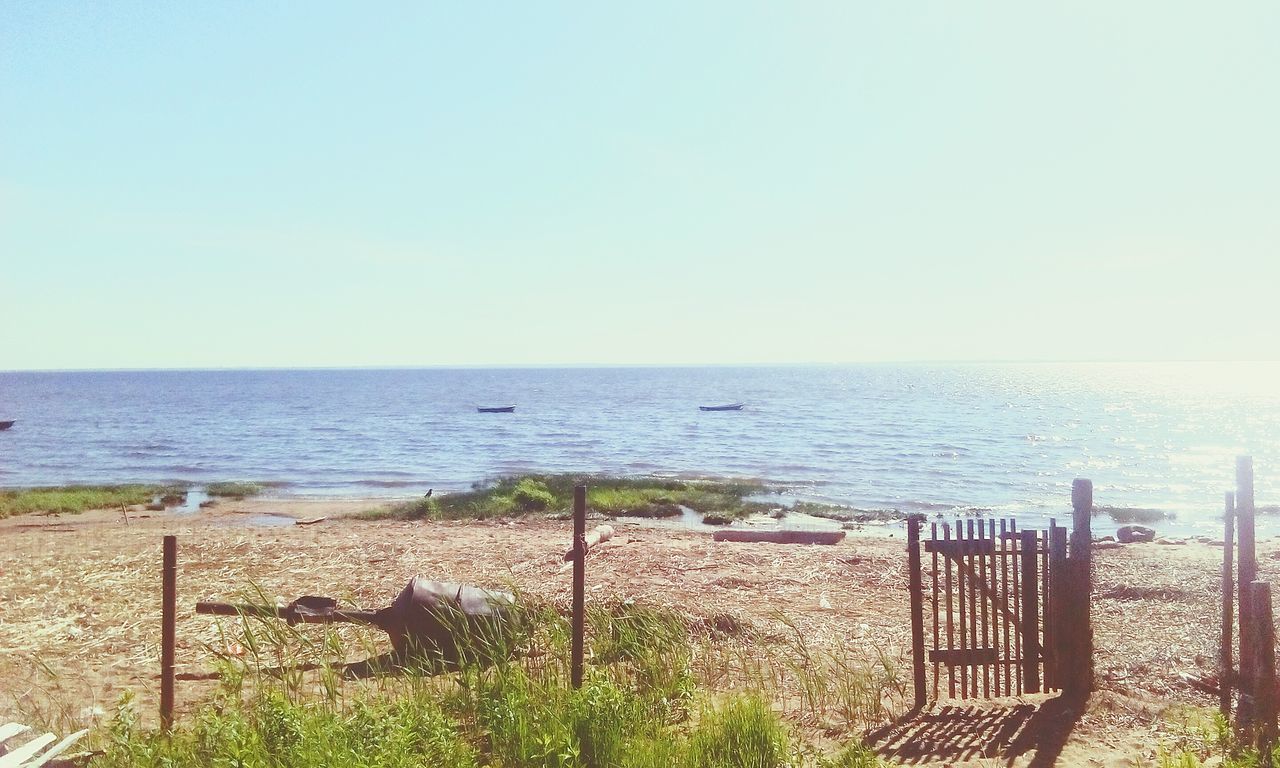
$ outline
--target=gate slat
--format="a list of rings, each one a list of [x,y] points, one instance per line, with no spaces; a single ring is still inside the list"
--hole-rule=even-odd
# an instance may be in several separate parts
[[[974,565],[974,555],[967,556],[966,569],[966,576],[969,587],[968,593],[969,605],[969,626],[970,648],[978,648],[980,644],[980,639],[978,627],[977,592],[976,569]],[[971,677],[971,695],[976,699],[979,695],[980,669],[973,667]],[[974,522],[971,518],[967,523],[967,536],[970,541],[975,539]]]
[[[1018,535],[1016,520],[1010,520],[1011,552],[1014,558],[1010,565],[1013,587],[1014,616],[1021,618],[1022,613],[1021,564],[1021,539]],[[1022,662],[1023,654],[1022,642],[1023,636],[1016,622],[1011,622],[1014,631],[1013,636],[1015,649],[1014,664],[1016,679],[1016,696],[1025,694],[1025,688],[1023,676],[1024,666]]]
[[[952,563],[951,558],[944,558],[945,575],[946,613],[947,647],[948,651],[954,650],[953,621],[953,594]],[[956,677],[954,667],[948,666],[949,690],[949,696],[954,699],[956,695]],[[950,540],[951,536],[950,523],[943,522],[944,541]]]
[[[959,619],[958,645],[961,651],[967,650],[968,629],[967,616],[966,585],[967,581],[965,563],[962,554],[957,560]],[[961,698],[966,700],[969,696],[969,668],[965,666],[960,666],[960,678]],[[962,521],[957,520],[955,526],[956,538],[961,541],[964,537],[964,527]]]
[[[987,559],[986,553],[979,555],[979,575],[983,587],[981,601],[981,618],[982,648],[992,648],[989,622],[988,605],[991,601],[990,586],[987,580]],[[983,668],[983,693],[984,697],[990,698],[991,670],[990,662],[985,662]],[[990,543],[986,536],[986,522],[980,519],[977,523],[979,539],[986,543]]]
[[[932,589],[933,643],[934,650],[939,648],[940,635],[939,602],[939,591],[938,553],[933,550],[931,575]],[[934,678],[933,695],[936,700],[939,694],[939,687],[940,665],[935,662],[933,673]],[[930,543],[937,541],[938,527],[936,522],[931,523]]]

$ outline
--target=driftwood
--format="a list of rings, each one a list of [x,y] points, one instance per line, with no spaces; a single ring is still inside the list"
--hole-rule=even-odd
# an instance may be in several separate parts
[[[828,531],[806,530],[767,530],[745,529],[725,529],[714,532],[713,540],[731,542],[759,542],[797,544],[811,544],[834,545],[845,539],[846,532],[842,530]]]
[[[612,527],[608,525],[599,525],[586,535],[585,540],[585,554],[598,545],[612,538],[614,531]],[[574,559],[574,551],[571,547],[565,554],[563,559],[566,563]]]

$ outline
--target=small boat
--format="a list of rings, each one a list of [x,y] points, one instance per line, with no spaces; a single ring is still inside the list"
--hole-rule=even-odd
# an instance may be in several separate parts
[[[739,411],[744,407],[744,403],[739,402],[729,404],[709,406],[699,406],[700,411]]]
[[[477,411],[481,413],[510,413],[514,412],[516,406],[511,405],[509,406],[477,406]]]
[[[6,430],[10,428],[15,424],[15,420],[8,420],[6,421],[0,421],[0,431]]]

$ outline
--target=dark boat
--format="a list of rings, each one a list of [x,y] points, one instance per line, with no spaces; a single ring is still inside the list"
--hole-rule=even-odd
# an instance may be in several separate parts
[[[739,411],[744,407],[744,403],[739,402],[730,404],[710,406],[699,406],[700,411]]]
[[[512,413],[515,409],[514,404],[509,406],[477,406],[477,411],[481,413]]]
[[[5,421],[0,421],[0,431],[7,430],[15,424],[15,420],[9,420]]]

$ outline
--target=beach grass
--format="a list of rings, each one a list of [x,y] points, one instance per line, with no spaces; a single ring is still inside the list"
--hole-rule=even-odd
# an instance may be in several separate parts
[[[87,485],[77,485],[6,490],[0,490],[0,518],[24,514],[54,514],[77,513],[95,509],[107,509],[149,503],[156,497],[185,492],[185,486],[141,484],[128,484],[107,486]]]
[[[523,475],[502,478],[473,486],[470,491],[445,494],[395,504],[385,509],[366,513],[365,518],[390,517],[404,519],[454,520],[520,516],[537,513],[563,514],[571,510],[574,487],[581,483],[588,485],[587,505],[590,511],[609,516],[658,517],[678,516],[684,508],[729,521],[772,509],[775,505],[754,501],[750,497],[771,492],[769,487],[759,482],[735,480],[690,480],[568,475]]]
[[[205,486],[205,492],[211,497],[219,497],[232,498],[238,500],[258,495],[267,487],[262,483],[238,481],[223,481],[210,483]]]
[[[423,765],[457,768],[540,766],[551,768],[660,768],[876,768],[882,764],[855,739],[840,747],[818,746],[782,713],[766,687],[757,684],[716,690],[697,677],[692,659],[701,653],[689,622],[669,609],[622,603],[596,607],[589,614],[590,655],[582,688],[571,686],[568,621],[547,606],[524,606],[517,621],[525,628],[502,654],[468,654],[467,658],[486,658],[486,665],[468,664],[447,675],[388,674],[364,681],[344,680],[334,655],[340,650],[332,631],[255,621],[230,622],[225,631],[250,652],[242,656],[219,656],[222,688],[165,734],[142,727],[127,697],[98,742],[101,749],[89,764],[100,768],[251,765],[255,766],[395,768]],[[310,666],[310,672],[279,672]]]

